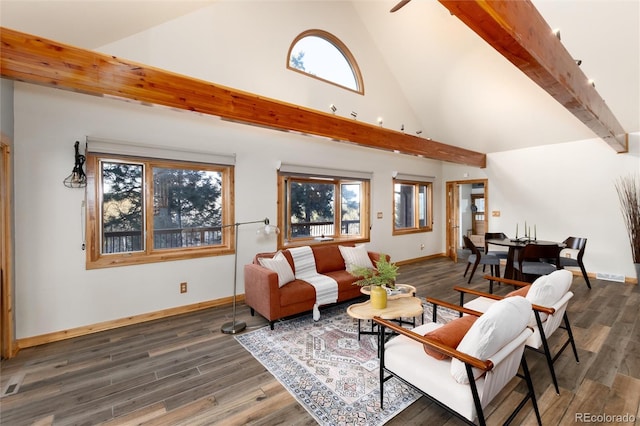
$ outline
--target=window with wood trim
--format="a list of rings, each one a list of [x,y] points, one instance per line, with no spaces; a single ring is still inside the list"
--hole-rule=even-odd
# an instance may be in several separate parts
[[[407,180],[394,179],[393,185],[394,191],[393,197],[394,207],[394,221],[393,234],[396,235],[432,231],[433,203],[433,197],[432,182],[423,182]]]
[[[233,227],[222,227],[223,224],[233,223],[233,166],[208,164],[114,155],[87,153],[87,269],[185,259],[231,253],[234,249]]]
[[[370,183],[369,179],[359,179],[334,177],[297,176],[279,172],[278,181],[279,200],[278,225],[282,231],[279,235],[279,248],[328,242],[360,242],[369,241]]]
[[[287,68],[294,71],[303,73],[308,76],[322,80],[364,95],[364,88],[363,79],[354,57],[344,43],[332,34],[322,30],[312,29],[302,33],[295,38],[289,49],[287,59]]]

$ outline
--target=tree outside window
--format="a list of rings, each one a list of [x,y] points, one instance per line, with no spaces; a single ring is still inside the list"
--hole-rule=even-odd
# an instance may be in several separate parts
[[[94,268],[198,257],[230,252],[233,248],[233,240],[228,229],[220,227],[226,221],[232,222],[233,214],[230,203],[233,167],[175,162],[152,159],[101,157],[90,154],[87,171],[89,182],[96,182],[95,191],[88,191],[87,240],[88,244],[87,267]]]

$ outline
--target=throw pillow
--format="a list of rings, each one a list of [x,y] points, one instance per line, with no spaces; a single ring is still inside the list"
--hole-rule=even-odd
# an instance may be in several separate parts
[[[358,266],[370,269],[374,269],[374,266],[369,257],[366,247],[362,245],[353,247],[339,246],[340,251],[343,258],[345,262],[345,265],[347,272],[351,272],[354,266]]]
[[[531,287],[530,285],[527,285],[516,290],[509,292],[505,297],[519,296],[526,297]]]
[[[531,303],[520,295],[503,299],[493,304],[475,321],[458,346],[457,350],[481,360],[488,360],[502,348],[520,334],[527,326],[531,313]],[[453,357],[450,367],[450,372],[457,382],[463,384],[469,383],[465,363]],[[484,372],[479,369],[473,368],[474,378],[480,377]]]
[[[289,263],[286,258],[282,252],[278,252],[273,258],[259,258],[258,260],[261,265],[262,266],[275,272],[278,274],[278,280],[279,288],[296,279],[295,278],[293,271]]]
[[[465,316],[455,319],[436,329],[425,334],[424,336],[443,344],[452,348],[456,349],[464,336],[478,317],[471,315],[465,315]],[[449,356],[445,355],[428,345],[424,345],[424,351],[429,355],[439,360],[443,360],[449,358]]]
[[[546,307],[551,307],[568,291],[571,285],[573,276],[571,272],[567,270],[561,269],[562,270],[557,270],[546,276],[542,276],[535,280],[526,296],[527,300],[533,304],[534,304]]]

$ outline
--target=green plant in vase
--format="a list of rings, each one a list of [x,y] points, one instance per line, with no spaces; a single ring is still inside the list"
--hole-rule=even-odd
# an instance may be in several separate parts
[[[373,307],[379,309],[385,309],[387,300],[387,291],[384,287],[391,289],[395,289],[395,280],[397,276],[398,266],[390,262],[386,254],[381,253],[379,260],[375,262],[376,269],[357,266],[351,269],[350,273],[354,276],[361,278],[353,283],[362,286],[370,286],[371,302]]]

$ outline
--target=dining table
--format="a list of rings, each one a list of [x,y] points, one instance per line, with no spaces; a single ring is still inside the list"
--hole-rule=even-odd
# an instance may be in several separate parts
[[[497,238],[495,239],[487,239],[485,243],[501,246],[508,247],[506,263],[504,273],[504,278],[515,279],[516,277],[514,265],[514,261],[516,257],[517,252],[528,244],[549,245],[556,245],[563,248],[566,245],[562,242],[550,241],[525,238],[514,239],[506,238]]]

